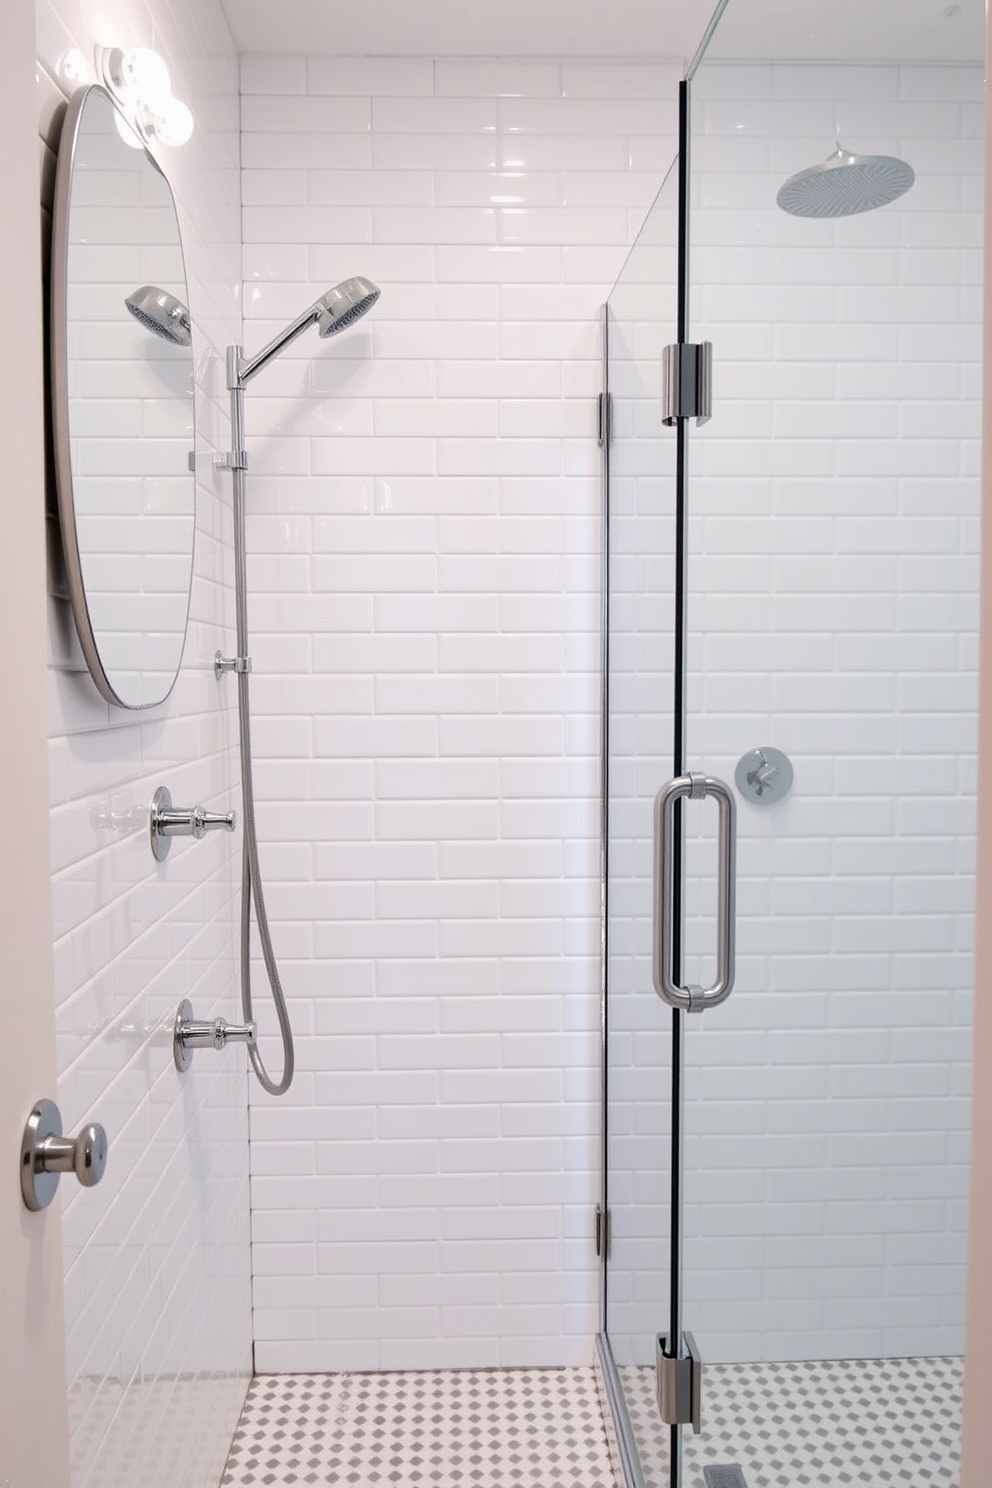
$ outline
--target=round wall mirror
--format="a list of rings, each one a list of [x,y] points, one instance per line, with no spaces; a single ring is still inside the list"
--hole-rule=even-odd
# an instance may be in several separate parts
[[[168,180],[101,86],[80,88],[68,106],[59,148],[53,218],[51,297],[53,432],[59,516],[71,604],[84,655],[99,692],[110,702],[134,710],[162,703],[175,683],[183,652],[191,587],[195,517],[193,366],[187,289],[177,213]]]

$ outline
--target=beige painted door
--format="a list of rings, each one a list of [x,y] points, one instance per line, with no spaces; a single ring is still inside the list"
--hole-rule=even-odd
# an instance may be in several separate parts
[[[46,735],[43,389],[38,170],[39,149],[34,95],[34,5],[20,1],[6,10],[0,61],[0,138],[4,142],[0,192],[0,280],[4,285],[4,338],[0,369],[0,807],[0,1319],[0,1488],[65,1488],[69,1477],[59,1201],[40,1214],[29,1213],[21,1203],[18,1168],[21,1131],[36,1098],[55,1095],[54,1007],[52,998]]]

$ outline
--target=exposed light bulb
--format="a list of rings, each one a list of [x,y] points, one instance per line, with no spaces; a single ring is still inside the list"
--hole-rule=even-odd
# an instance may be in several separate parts
[[[171,82],[167,65],[159,54],[148,48],[134,48],[125,50],[121,53],[120,72],[124,86],[150,108],[154,109],[171,97]]]
[[[118,109],[114,109],[113,113],[115,126],[120,137],[127,146],[138,149],[144,149],[144,141]]]
[[[151,131],[159,142],[168,147],[178,147],[188,142],[194,131],[193,115],[188,107],[178,99],[171,95],[154,108],[151,124]]]
[[[180,146],[188,141],[194,130],[193,116],[188,107],[173,95],[167,65],[160,55],[149,48],[108,48],[97,46],[96,51],[97,68],[107,87],[123,110],[139,139],[128,138],[127,126],[118,119],[118,130],[129,145],[154,139],[167,146]]]
[[[58,65],[58,75],[61,80],[74,86],[88,82],[91,76],[91,70],[85,55],[77,48],[71,48],[63,54]]]

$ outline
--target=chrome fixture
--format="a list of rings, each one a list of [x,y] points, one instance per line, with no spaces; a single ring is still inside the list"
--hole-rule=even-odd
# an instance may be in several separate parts
[[[252,671],[251,657],[224,657],[220,650],[215,652],[214,663],[215,675],[219,678],[226,673],[230,672],[237,673]]]
[[[793,767],[789,758],[781,751],[770,746],[762,746],[748,752],[739,760],[735,770],[735,783],[739,792],[757,804],[767,805],[784,798],[791,789],[794,779]]]
[[[173,808],[171,794],[167,788],[161,787],[156,790],[151,808],[149,825],[152,850],[156,860],[162,861],[168,856],[173,838],[179,836],[191,836],[198,840],[209,832],[221,830],[234,833],[236,826],[236,812],[216,813],[208,812],[201,804],[190,808]]]
[[[357,276],[344,281],[326,292],[266,345],[252,358],[244,359],[240,348],[230,348],[228,352],[236,351],[235,376],[242,387],[257,373],[311,325],[317,325],[321,337],[326,338],[336,334],[357,321],[375,304],[382,291],[365,277]],[[229,388],[233,386],[229,364]],[[240,442],[235,438],[236,449]]]
[[[844,150],[838,141],[836,150],[823,162],[800,171],[785,181],[778,191],[776,199],[778,206],[789,214],[806,218],[836,218],[872,210],[892,202],[909,190],[915,179],[913,168],[899,158],[882,155],[857,155]]]
[[[82,1186],[91,1187],[102,1181],[106,1166],[108,1141],[105,1129],[95,1122],[84,1126],[75,1138],[63,1138],[61,1113],[56,1103],[42,1098],[35,1104],[25,1126],[22,1138],[20,1160],[20,1181],[23,1201],[28,1210],[39,1211],[52,1203],[62,1173],[74,1173]]]
[[[662,422],[667,426],[675,426],[680,418],[695,418],[698,426],[708,423],[712,415],[712,342],[706,341],[699,343],[671,343],[663,349],[663,367]]]
[[[125,298],[125,305],[132,316],[146,329],[173,345],[188,347],[191,343],[191,327],[189,311],[181,301],[169,292],[150,285],[146,285],[134,291]]]
[[[672,1349],[668,1333],[656,1337],[656,1400],[662,1421],[669,1425],[691,1424],[696,1435],[701,1431],[702,1368],[701,1356],[692,1333],[686,1330],[682,1336],[685,1353]]]
[[[735,926],[736,808],[732,791],[722,780],[692,773],[673,779],[657,793],[654,810],[654,871],[653,982],[657,995],[671,1006],[695,1013],[720,1004],[731,994],[735,977]],[[674,925],[674,810],[676,802],[685,797],[695,801],[715,797],[719,812],[717,941],[717,979],[709,988],[678,986],[673,979]]]
[[[194,130],[193,116],[188,107],[173,94],[167,65],[162,57],[150,48],[101,47],[94,48],[97,74],[124,112],[138,137],[136,143],[156,141],[168,146],[180,146],[188,141]]]
[[[243,1025],[234,1025],[219,1017],[208,1021],[198,1021],[193,1018],[193,1010],[189,999],[183,999],[178,1008],[174,1024],[173,1043],[174,1062],[178,1071],[185,1072],[191,1065],[194,1051],[198,1048],[213,1048],[219,1051],[224,1049],[228,1043],[243,1043],[247,1045],[250,1053],[254,1051],[256,1040],[256,1026],[253,1021]]]
[[[244,389],[250,380],[310,326],[316,325],[322,338],[334,335],[352,325],[377,302],[381,290],[365,277],[355,276],[327,291],[251,358],[245,358],[241,346],[233,345],[227,348],[227,383],[231,397],[231,450],[224,464],[232,472],[235,562],[236,656],[215,655],[214,668],[218,678],[231,671],[237,675],[244,828],[243,843],[240,940],[241,994],[245,1026],[254,1027],[251,981],[251,905],[254,898],[259,940],[283,1045],[283,1071],[278,1083],[269,1076],[253,1039],[248,1044],[250,1061],[260,1083],[269,1094],[280,1095],[290,1088],[296,1064],[292,1033],[269,928],[258,856],[252,764],[249,693],[251,666],[248,632],[245,523],[247,455],[244,445]]]

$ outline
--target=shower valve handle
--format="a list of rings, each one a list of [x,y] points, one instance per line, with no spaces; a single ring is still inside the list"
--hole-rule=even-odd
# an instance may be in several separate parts
[[[201,804],[190,808],[173,808],[170,792],[166,787],[159,787],[154,796],[150,819],[150,830],[153,855],[161,862],[167,855],[171,846],[171,838],[177,836],[191,836],[198,840],[211,831],[223,830],[234,833],[236,826],[236,812],[216,813],[208,812]]]
[[[202,1021],[194,1019],[192,1007],[188,999],[184,999],[177,1010],[173,1031],[173,1044],[174,1060],[177,1068],[183,1073],[190,1067],[194,1050],[198,1048],[213,1048],[220,1052],[230,1043],[244,1043],[252,1050],[256,1043],[256,1026],[254,1022],[241,1025],[230,1024],[223,1018]]]

